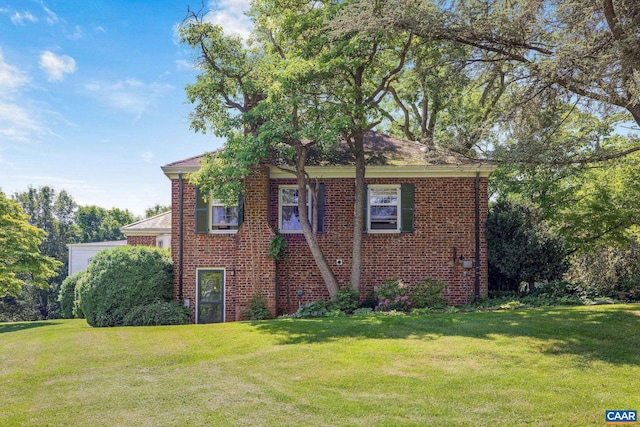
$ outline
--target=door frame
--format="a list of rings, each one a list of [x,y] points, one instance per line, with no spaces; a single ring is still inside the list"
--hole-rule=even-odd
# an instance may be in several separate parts
[[[202,267],[200,268],[196,268],[196,281],[195,285],[196,289],[196,298],[195,319],[195,323],[199,323],[200,307],[200,290],[199,288],[200,282],[199,280],[201,272],[221,272],[222,274],[222,323],[226,322],[226,269],[223,267]]]

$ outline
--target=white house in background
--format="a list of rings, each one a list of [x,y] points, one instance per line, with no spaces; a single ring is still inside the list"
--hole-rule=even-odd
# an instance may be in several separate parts
[[[67,245],[69,252],[69,275],[85,270],[93,257],[99,252],[103,250],[112,249],[119,246],[123,246],[127,244],[127,240],[123,240],[119,241],[112,241],[88,243],[70,244]]]
[[[100,251],[126,245],[138,245],[155,246],[161,248],[169,248],[171,245],[171,210],[158,215],[129,224],[120,228],[121,232],[126,236],[127,240],[72,244],[68,244],[69,254],[69,275],[85,270],[92,258]]]

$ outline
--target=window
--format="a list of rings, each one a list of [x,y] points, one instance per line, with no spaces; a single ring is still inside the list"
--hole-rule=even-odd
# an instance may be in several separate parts
[[[284,233],[292,233],[301,232],[302,228],[301,227],[298,205],[298,190],[297,186],[279,186],[279,230]],[[311,192],[308,188],[307,195],[308,216],[311,221],[312,210],[311,207]]]
[[[196,233],[235,233],[242,222],[243,212],[242,213],[243,201],[241,196],[236,206],[226,206],[221,202],[210,197],[205,200],[204,194],[196,187],[195,225]]]
[[[238,206],[233,206],[229,207],[224,205],[221,201],[213,199],[211,201],[211,224],[210,229],[215,231],[216,230],[220,231],[229,230],[237,230],[238,226]]]
[[[369,210],[368,215],[368,228],[370,232],[392,232],[400,230],[400,224],[398,216],[400,203],[400,185],[392,186],[369,186],[368,191]]]
[[[414,208],[415,188],[415,184],[403,184],[399,185],[368,185],[365,192],[366,196],[365,205],[365,227],[367,232],[374,233],[394,233],[398,232],[407,233],[413,232],[414,224]]]

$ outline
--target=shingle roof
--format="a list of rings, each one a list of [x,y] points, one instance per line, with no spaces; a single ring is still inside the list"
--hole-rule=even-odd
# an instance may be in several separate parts
[[[397,166],[420,165],[468,165],[488,162],[476,159],[468,158],[456,153],[442,150],[427,150],[425,146],[417,142],[405,140],[376,132],[369,132],[365,137],[364,146],[367,157],[367,164],[378,166],[393,165]],[[311,166],[346,166],[354,164],[352,155],[347,142],[339,142],[336,148],[322,152],[318,150],[310,150],[307,164]],[[163,168],[175,170],[184,168],[186,172],[194,168],[198,168],[204,155],[200,155],[167,164]]]
[[[171,229],[171,210],[158,215],[135,222],[122,227],[120,229],[125,235],[128,233],[138,233],[143,232],[158,233],[169,232]]]

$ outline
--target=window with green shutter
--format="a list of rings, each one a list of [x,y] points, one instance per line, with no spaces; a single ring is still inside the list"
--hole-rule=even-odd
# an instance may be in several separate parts
[[[238,229],[242,222],[244,213],[242,195],[239,199],[238,206],[227,206],[220,201],[210,197],[206,200],[202,191],[196,186],[195,227],[196,233],[235,233]]]
[[[415,184],[389,185],[385,184],[383,185],[367,185],[365,193],[366,194],[365,213],[365,227],[367,232],[372,233],[396,233],[398,232],[409,233],[413,232],[414,224],[414,208],[415,188]]]

